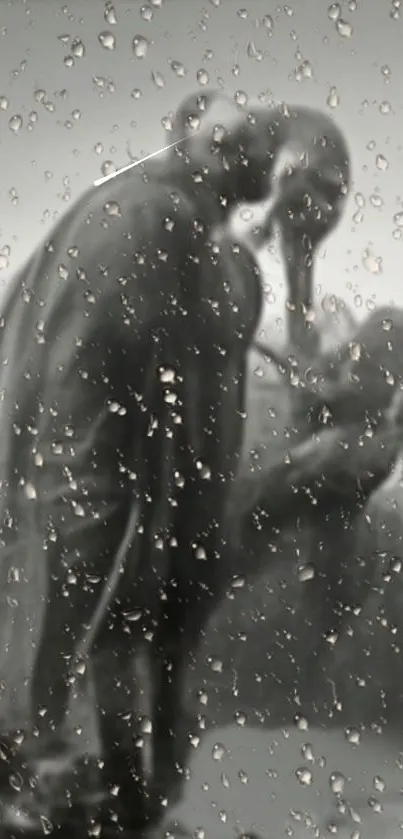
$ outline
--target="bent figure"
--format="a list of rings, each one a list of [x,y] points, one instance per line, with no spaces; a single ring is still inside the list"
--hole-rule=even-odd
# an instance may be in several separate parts
[[[28,581],[45,565],[47,581],[45,612],[32,682],[33,732],[31,754],[49,753],[51,742],[60,741],[70,685],[85,664],[75,657],[91,626],[112,569],[126,558],[125,574],[91,642],[94,653],[106,652],[105,672],[117,673],[142,643],[149,649],[152,665],[153,772],[151,790],[144,792],[130,725],[130,709],[109,713],[104,701],[104,673],[95,672],[95,690],[103,756],[102,781],[108,795],[97,817],[100,823],[135,828],[158,817],[166,799],[180,782],[181,749],[175,736],[181,709],[182,676],[207,616],[225,589],[226,552],[230,550],[230,536],[223,531],[228,482],[235,472],[242,439],[243,362],[259,316],[255,290],[250,301],[247,288],[232,287],[231,278],[217,270],[212,288],[210,236],[238,202],[264,199],[277,152],[294,135],[311,124],[313,141],[317,128],[311,112],[295,109],[291,118],[280,110],[243,113],[223,97],[210,94],[196,99],[200,124],[162,163],[145,163],[86,192],[55,227],[50,241],[40,247],[16,277],[4,307],[3,358],[0,386],[2,397],[2,584],[1,620],[6,625],[10,610],[7,585],[11,569],[21,566]],[[4,814],[4,822],[34,828],[46,816],[63,822],[41,798],[41,786],[28,783],[23,797]],[[126,702],[116,677],[117,702]]]

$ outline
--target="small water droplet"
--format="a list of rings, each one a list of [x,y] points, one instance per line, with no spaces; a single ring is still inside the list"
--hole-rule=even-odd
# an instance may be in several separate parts
[[[98,36],[98,40],[101,46],[105,49],[110,50],[114,50],[116,46],[116,39],[112,32],[106,31],[102,31]]]
[[[112,161],[108,160],[103,163],[102,162],[101,171],[104,176],[106,176],[115,172],[116,172],[116,166]]]
[[[340,97],[338,93],[337,88],[333,86],[330,89],[326,102],[329,107],[333,109],[339,106],[340,102]]]
[[[151,76],[152,80],[156,86],[157,88],[161,89],[165,87],[165,80],[161,73],[157,72],[152,72]]]
[[[143,35],[137,35],[133,37],[132,46],[134,54],[137,59],[144,59],[147,54],[149,46],[149,42]]]
[[[376,165],[379,171],[385,171],[389,168],[389,163],[387,159],[384,155],[380,154],[379,153],[376,157]]]
[[[169,60],[169,65],[173,72],[179,77],[183,77],[187,74],[187,70],[185,68],[183,64],[175,60]]]
[[[219,743],[217,743],[213,746],[212,751],[212,756],[215,761],[221,761],[226,754],[226,750],[223,744]]]
[[[209,83],[209,76],[208,72],[204,69],[199,69],[197,72],[196,76],[198,84],[202,86],[208,85]]]
[[[268,31],[271,35],[274,26],[273,19],[270,14],[266,14],[262,19],[262,24]]]
[[[23,779],[20,773],[14,772],[16,773],[11,773],[9,777],[9,783],[13,790],[20,793],[23,787]]]
[[[23,123],[22,117],[18,114],[12,116],[9,121],[9,129],[15,133],[18,133],[22,127]]]
[[[8,109],[9,105],[9,101],[6,96],[2,95],[0,97],[0,109],[3,110],[3,111]]]

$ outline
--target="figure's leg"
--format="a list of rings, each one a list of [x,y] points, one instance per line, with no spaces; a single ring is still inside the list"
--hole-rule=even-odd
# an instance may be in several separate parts
[[[90,583],[76,575],[78,583],[73,585],[74,574],[66,572],[66,580],[51,576],[49,580],[46,607],[37,657],[35,663],[31,689],[33,720],[32,735],[28,737],[12,761],[14,770],[20,774],[24,785],[17,795],[11,799],[3,814],[3,822],[18,829],[34,830],[38,827],[43,830],[43,818],[58,822],[72,817],[72,794],[67,780],[69,772],[72,768],[78,751],[65,736],[64,725],[69,703],[70,690],[74,681],[85,676],[85,670],[74,660],[77,645],[90,622],[98,600],[101,583]],[[83,800],[75,802],[79,811],[86,806],[86,789],[81,782],[79,797]],[[42,770],[45,762],[49,765],[49,760],[52,766],[45,778]]]
[[[138,654],[138,634],[133,638],[133,627],[112,616],[105,624],[104,630],[98,639],[94,649],[93,670],[94,674],[95,696],[101,747],[101,776],[103,792],[103,800],[96,818],[104,829],[110,828],[134,830],[144,827],[147,821],[147,804],[146,761],[145,754],[148,728],[142,722],[138,699],[142,689],[135,674],[135,659]]]
[[[186,777],[187,764],[196,721],[186,708],[185,697],[186,675],[190,667],[194,665],[201,633],[220,598],[218,589],[213,595],[197,586],[189,587],[182,600],[176,591],[165,603],[165,618],[161,620],[154,640],[153,659],[154,675],[152,701],[153,748],[152,761],[153,769],[150,808],[150,818],[155,821],[180,798],[182,785]]]

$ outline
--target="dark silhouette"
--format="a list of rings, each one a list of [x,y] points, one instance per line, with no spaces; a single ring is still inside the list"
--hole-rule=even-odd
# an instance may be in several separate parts
[[[165,799],[177,795],[182,777],[176,770],[187,750],[177,731],[182,706],[184,674],[207,617],[226,589],[232,552],[232,535],[225,518],[229,481],[236,471],[242,436],[244,358],[259,317],[259,294],[238,272],[233,282],[226,259],[214,258],[211,237],[238,202],[266,197],[276,153],[290,140],[301,135],[308,149],[333,125],[325,117],[305,109],[242,112],[224,98],[211,93],[196,98],[199,123],[163,162],[147,162],[86,192],[57,225],[49,242],[40,246],[16,277],[4,306],[1,457],[3,481],[2,507],[1,620],[8,623],[10,571],[17,564],[29,582],[46,564],[47,590],[41,638],[35,661],[32,690],[35,735],[24,750],[33,759],[59,749],[70,683],[82,675],[89,652],[94,654],[96,699],[103,756],[102,780],[107,796],[96,818],[102,823],[134,828],[158,818]],[[153,757],[151,788],[145,791],[141,748],[133,749],[133,727],[121,676],[125,663],[144,645],[152,661],[151,710]],[[41,787],[27,784],[22,797],[4,813],[3,822],[33,829],[49,816],[61,823],[72,814],[52,813],[52,800],[41,798]],[[111,676],[116,701],[113,709],[104,691],[106,671]],[[118,567],[127,558],[123,575]]]

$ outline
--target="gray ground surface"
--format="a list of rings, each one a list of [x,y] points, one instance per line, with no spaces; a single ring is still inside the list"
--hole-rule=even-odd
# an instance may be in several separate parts
[[[232,725],[210,732],[195,751],[191,768],[191,777],[186,784],[183,802],[170,814],[168,824],[177,821],[191,834],[208,839],[230,839],[244,832],[256,831],[265,839],[279,839],[284,836],[300,839],[313,836],[366,837],[370,839],[394,839],[403,834],[403,801],[401,797],[403,782],[403,767],[395,744],[377,735],[364,736],[358,746],[348,742],[342,731],[323,732],[316,729],[301,731],[294,727],[270,731],[259,728]],[[341,789],[350,810],[343,816],[337,811],[337,797],[332,789]]]

